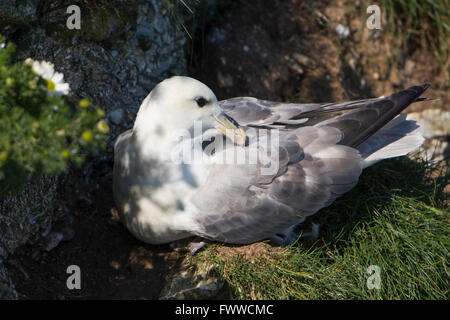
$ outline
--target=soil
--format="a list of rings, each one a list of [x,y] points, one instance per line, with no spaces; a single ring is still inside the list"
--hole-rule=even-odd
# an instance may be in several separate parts
[[[267,100],[314,102],[339,101],[385,95],[410,85],[428,81],[434,83],[425,96],[440,98],[440,101],[415,104],[408,111],[418,111],[424,108],[438,108],[449,110],[449,83],[439,61],[434,54],[419,47],[402,51],[391,31],[386,27],[381,31],[371,31],[360,26],[365,25],[364,10],[354,4],[348,5],[343,1],[315,1],[313,8],[309,2],[297,0],[281,1],[241,1],[222,7],[212,24],[204,26],[205,35],[188,44],[186,53],[195,52],[191,57],[190,75],[206,83],[222,99],[238,96],[254,96]],[[27,299],[156,299],[171,274],[185,267],[186,250],[167,245],[156,246],[143,243],[133,237],[118,220],[112,195],[112,161],[104,161],[102,168],[91,168],[87,165],[81,170],[71,172],[61,179],[60,192],[64,221],[53,226],[54,231],[66,229],[73,230],[75,235],[71,240],[62,242],[48,253],[45,249],[46,243],[23,248],[10,257],[8,264],[17,290]],[[67,267],[73,264],[80,266],[82,274],[82,290],[70,290],[66,288]],[[272,249],[264,243],[247,246],[226,246],[227,255],[234,250],[251,254]],[[338,24],[350,27],[350,35],[344,39],[334,31]]]
[[[57,231],[69,228],[76,233],[70,241],[63,241],[55,248],[48,252],[44,249],[48,243],[43,242],[38,246],[31,246],[23,248],[9,259],[10,270],[17,270],[13,274],[16,289],[30,299],[156,299],[164,286],[167,274],[172,269],[179,269],[184,256],[167,245],[156,246],[146,244],[137,240],[124,228],[114,207],[112,191],[112,178],[110,174],[100,175],[90,173],[85,169],[67,174],[60,183],[61,202],[65,204],[65,215],[63,221],[53,226],[53,230]],[[81,270],[81,290],[67,290],[66,281],[69,276],[66,272],[69,265],[78,265]],[[105,163],[105,171],[112,171],[112,164]]]

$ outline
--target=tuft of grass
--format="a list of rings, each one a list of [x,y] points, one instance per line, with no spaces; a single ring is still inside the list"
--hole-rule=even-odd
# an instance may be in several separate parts
[[[252,250],[243,251],[241,247],[234,247],[221,244],[211,244],[202,252],[191,258],[190,263],[206,262],[216,264],[219,276],[225,278],[230,288],[230,298],[235,299],[448,299],[449,273],[447,262],[449,258],[449,222],[448,195],[444,189],[450,184],[450,171],[447,164],[438,164],[401,158],[385,161],[365,170],[356,188],[307,220],[321,225],[319,239],[311,246],[306,239],[300,239],[297,244],[284,248],[266,246],[266,251],[251,254]],[[368,270],[369,266],[379,266],[381,289],[368,288],[367,281],[374,274]]]
[[[413,41],[426,43],[432,50],[438,52],[444,63],[449,56],[449,44],[448,40],[450,29],[450,19],[449,4],[448,0],[381,0],[381,5],[386,11],[389,26],[396,34],[404,39],[406,43]]]
[[[169,12],[170,16],[173,21],[176,28],[178,30],[182,29],[191,40],[193,39],[190,31],[189,33],[189,28],[186,23],[187,18],[185,17],[189,16],[195,21],[196,11],[194,7],[200,3],[200,0],[191,0],[192,4],[187,0],[166,0],[165,4]]]

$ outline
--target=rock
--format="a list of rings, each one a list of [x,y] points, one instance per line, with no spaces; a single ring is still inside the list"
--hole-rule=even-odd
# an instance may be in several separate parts
[[[233,80],[232,76],[227,74],[228,75],[224,75],[219,71],[217,75],[217,80],[220,87],[232,87],[234,83]]]
[[[0,300],[14,300],[19,298],[18,294],[16,290],[12,281],[8,275],[8,272],[1,259],[0,260]]]
[[[56,186],[58,178],[44,176],[39,179],[31,180],[27,183],[19,194],[11,195],[1,200],[0,201],[0,258],[5,258],[19,247],[25,244],[32,244],[37,242],[40,238],[40,234],[47,229],[48,224],[52,221],[56,200],[57,190]]]
[[[295,63],[291,63],[287,66],[298,75],[302,75],[304,74],[304,70],[303,69],[299,64],[294,62]]]
[[[48,235],[47,239],[47,243],[45,249],[48,252],[52,250],[57,247],[64,237],[62,233],[60,232],[52,232]]]
[[[419,157],[426,161],[432,161],[436,162],[443,161],[448,161],[450,158],[450,138],[432,138],[430,139],[426,139],[424,143],[419,151]]]
[[[208,35],[207,40],[212,43],[216,43],[223,42],[226,38],[226,34],[222,29],[218,28],[214,28]]]
[[[76,96],[87,97],[94,104],[101,106],[110,121],[110,129],[106,154],[112,159],[112,147],[115,137],[126,128],[131,127],[140,104],[156,83],[174,74],[185,74],[187,71],[184,47],[188,37],[187,33],[177,29],[177,24],[192,18],[192,14],[183,15],[180,21],[174,22],[164,0],[145,0],[126,2],[81,2],[82,12],[82,30],[69,30],[64,23],[67,17],[66,7],[61,0],[52,1],[45,4],[38,0],[0,1],[0,33],[6,36],[7,40],[12,40],[17,45],[16,60],[23,60],[30,57],[36,60],[46,60],[55,64],[55,69],[63,74]],[[19,297],[3,263],[9,255],[25,244],[34,244],[46,237],[45,249],[52,250],[62,241],[72,239],[74,233],[68,230],[52,231],[51,223],[59,218],[53,209],[57,200],[57,178],[41,177],[26,185],[22,193],[0,200],[0,298],[15,299]],[[193,9],[204,5],[195,1],[188,5]],[[208,11],[212,6],[208,3],[205,7]],[[93,163],[100,160],[94,158]]]
[[[336,32],[340,38],[346,38],[350,35],[350,31],[348,27],[341,25],[343,24],[338,24],[335,29]]]
[[[177,24],[171,19],[171,13],[165,8],[165,2],[157,0],[144,0],[125,4],[119,4],[119,9],[114,5],[107,4],[88,6],[83,10],[82,27],[79,33],[66,28],[64,24],[51,23],[66,18],[65,9],[48,9],[49,24],[33,26],[33,31],[18,29],[20,34],[15,41],[18,46],[17,59],[29,58],[53,61],[58,72],[62,72],[76,95],[87,96],[93,103],[101,106],[108,114],[124,106],[133,106],[136,111],[145,97],[158,82],[174,74],[183,74],[187,71],[184,47],[188,37],[186,33],[177,29]],[[120,121],[112,121],[110,136],[115,137],[126,128],[133,124]],[[118,110],[113,117],[117,120],[122,112]],[[109,139],[109,147],[112,147],[113,139]],[[16,9],[10,3],[11,11]]]
[[[53,220],[58,218],[55,208],[57,191],[57,177],[51,177],[43,176],[38,179],[30,180],[19,194],[10,195],[0,200],[0,299],[17,299],[18,295],[8,275],[8,271],[2,262],[11,254],[22,245],[29,244],[33,244],[37,243],[41,236],[41,234],[46,232]]]
[[[450,111],[443,111],[439,109],[427,109],[420,112],[409,113],[406,119],[417,121],[422,128],[423,134],[426,139],[421,149],[419,156],[428,162],[429,160],[436,161],[448,160],[450,157]]]
[[[0,28],[5,25],[11,24],[14,25],[25,25],[37,19],[37,15],[38,1],[29,0],[19,1],[2,1],[0,4]]]
[[[212,299],[219,293],[225,284],[224,280],[215,275],[216,265],[205,265],[199,264],[194,271],[194,269],[187,270],[175,275],[169,279],[166,285],[161,292],[160,297],[161,300],[197,299]]]
[[[408,113],[408,119],[415,120],[420,124],[423,129],[423,133],[426,138],[430,138],[443,137],[450,136],[450,111],[443,111],[439,109],[426,109],[426,110],[419,112]]]
[[[415,68],[415,62],[410,59],[408,59],[405,63],[404,71],[404,75],[407,76],[411,75],[413,72]]]
[[[68,241],[72,240],[75,234],[74,230],[68,227],[64,228],[60,231],[53,231],[48,234],[46,238],[47,242],[45,249],[48,252],[52,250],[57,247],[60,243],[62,241]]]
[[[124,116],[124,110],[122,109],[117,109],[113,111],[112,111],[109,116],[112,122],[116,125],[118,125],[122,123]]]
[[[294,53],[292,56],[293,59],[299,64],[305,67],[314,68],[316,67],[316,65],[314,61],[306,55],[298,53]]]

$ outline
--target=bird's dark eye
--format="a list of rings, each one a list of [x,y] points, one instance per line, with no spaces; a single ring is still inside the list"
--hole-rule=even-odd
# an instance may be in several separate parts
[[[205,106],[208,102],[204,97],[198,96],[200,97],[197,97],[194,99],[199,107],[201,107]]]

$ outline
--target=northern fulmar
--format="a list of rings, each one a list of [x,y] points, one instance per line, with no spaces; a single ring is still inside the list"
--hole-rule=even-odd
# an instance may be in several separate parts
[[[416,121],[407,120],[402,111],[413,102],[427,100],[419,97],[429,87],[428,83],[411,87],[388,96],[340,103],[321,103],[303,104],[266,101],[251,97],[240,97],[219,101],[211,89],[199,81],[188,77],[175,76],[160,82],[142,102],[132,129],[120,134],[115,143],[115,150],[113,182],[114,198],[123,223],[134,236],[147,243],[161,244],[196,235],[206,239],[237,244],[246,244],[270,238],[278,245],[286,245],[297,239],[294,227],[350,190],[356,185],[363,169],[381,160],[405,155],[421,146],[424,140]]]

